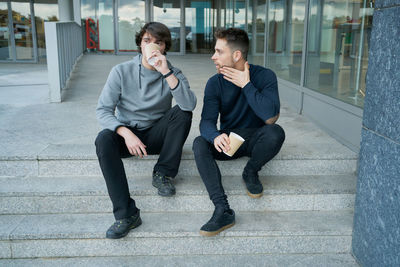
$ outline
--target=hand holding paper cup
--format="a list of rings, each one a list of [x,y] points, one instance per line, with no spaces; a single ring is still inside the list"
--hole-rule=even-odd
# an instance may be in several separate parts
[[[145,53],[147,61],[151,66],[155,66],[154,65],[156,61],[156,58],[154,57],[150,57],[152,56],[152,52],[156,50],[160,50],[160,46],[154,43],[150,43],[145,46]]]
[[[245,141],[242,137],[237,134],[233,132],[230,132],[229,136],[230,142],[229,147],[230,145],[230,150],[228,150],[227,152],[223,152],[227,155],[231,157],[232,157],[243,143]]]

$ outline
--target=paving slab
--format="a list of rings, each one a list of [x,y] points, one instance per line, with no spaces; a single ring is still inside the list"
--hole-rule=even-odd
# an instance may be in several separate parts
[[[161,255],[226,254],[295,253],[349,253],[351,237],[353,215],[351,211],[323,212],[238,212],[235,226],[216,237],[210,238],[201,237],[198,232],[201,225],[209,219],[211,212],[205,213],[172,212],[154,213],[142,213],[143,224],[121,240],[110,240],[104,239],[105,231],[114,220],[112,214],[72,214],[50,215],[26,215],[10,235],[13,257],[18,258],[46,257],[99,256]]]
[[[264,166],[259,173],[259,175],[330,175],[355,174],[356,168],[357,160],[290,160],[285,160],[273,159]],[[40,160],[38,162],[39,176],[101,176],[102,174],[97,160]],[[150,174],[157,160],[150,158],[146,159],[123,159],[125,171],[129,175],[137,175],[141,176]],[[247,162],[248,158],[241,158],[236,160],[228,161],[218,162],[219,167],[222,175],[241,175],[242,172]],[[179,175],[184,176],[199,176],[195,161],[191,159],[182,159],[180,164]]]
[[[338,175],[334,176],[282,176],[260,177],[265,189],[263,198],[253,199],[247,196],[242,178],[235,176],[222,178],[231,206],[236,210],[247,211],[334,210],[352,210],[354,206],[356,177],[351,175],[343,176]],[[30,177],[20,178],[11,177],[9,178],[0,178],[0,183],[4,185],[0,190],[0,214],[28,214],[89,213],[110,212],[112,208],[103,177],[58,177],[54,178],[40,177],[34,178]],[[174,182],[178,191],[175,196],[167,198],[159,196],[156,189],[151,185],[151,177],[128,178],[131,195],[142,210],[151,212],[170,211],[212,211],[213,207],[202,181],[199,177],[178,177]]]
[[[231,237],[282,236],[308,236],[312,235],[331,236],[351,235],[353,211],[332,211],[328,212],[318,211],[304,211],[302,212],[236,212],[236,225],[229,230],[222,232],[219,236]],[[69,214],[47,215],[1,215],[6,219],[18,220],[18,217],[23,217],[9,236],[10,240],[21,240],[32,239],[36,240],[47,239],[101,239],[105,237],[105,230],[115,221],[111,213],[101,213],[99,214]],[[211,218],[212,212],[173,212],[155,213],[141,212],[143,224],[122,240],[127,240],[136,238],[185,237],[198,237],[200,226]],[[3,238],[5,242],[9,238]]]
[[[68,177],[0,177],[0,183],[2,186],[0,189],[0,197],[11,196],[71,196],[75,195],[80,196],[107,195],[106,184],[105,186],[104,178],[99,176],[95,177],[91,176],[84,177],[74,176]],[[297,175],[295,176],[260,176],[260,180],[264,186],[264,194],[269,195],[322,194],[354,194],[356,186],[356,176],[352,175],[309,175],[305,176]],[[172,180],[180,196],[185,195],[196,195],[207,194],[205,187],[200,177],[196,176],[179,176]],[[156,189],[151,184],[151,176],[136,176],[127,178],[130,186],[130,191],[132,195],[146,195],[153,196]],[[221,178],[225,191],[231,195],[243,194],[245,187],[243,182],[241,176],[225,176]]]
[[[232,267],[245,267],[260,266],[279,267],[283,266],[292,267],[310,266],[319,267],[354,267],[358,265],[354,259],[350,254],[297,254],[293,255],[289,254],[271,255],[263,254],[265,255],[207,255],[173,256],[146,256],[124,257],[89,257],[54,259],[18,259],[0,260],[0,265],[8,266],[12,267],[17,266],[39,266],[43,267],[50,266],[58,266],[62,267],[77,266],[98,267],[121,266],[148,266],[155,267],[159,266],[206,267],[213,266]]]

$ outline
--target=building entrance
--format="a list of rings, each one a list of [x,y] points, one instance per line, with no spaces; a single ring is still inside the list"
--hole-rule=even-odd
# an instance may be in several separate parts
[[[214,38],[214,33],[217,28],[222,27],[237,27],[247,30],[247,25],[251,23],[251,19],[248,15],[249,9],[249,0],[151,0],[115,0],[111,1],[105,0],[81,0],[82,8],[82,18],[85,20],[89,18],[96,22],[98,28],[97,47],[98,51],[111,52],[117,54],[129,53],[138,51],[135,41],[135,35],[147,21],[157,21],[165,24],[170,29],[172,40],[171,54],[202,53],[208,54],[213,52]]]

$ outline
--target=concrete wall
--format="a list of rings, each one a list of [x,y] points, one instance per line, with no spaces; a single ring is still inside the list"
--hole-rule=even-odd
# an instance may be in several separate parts
[[[375,6],[367,79],[367,86],[364,112],[356,198],[352,250],[355,257],[362,266],[400,266],[400,0],[376,0]]]

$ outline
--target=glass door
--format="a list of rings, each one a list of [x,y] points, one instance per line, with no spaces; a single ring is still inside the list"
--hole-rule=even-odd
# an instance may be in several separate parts
[[[216,17],[217,11],[215,7],[216,1],[207,0],[201,1],[197,1],[189,0],[185,2],[185,14],[186,20],[185,24],[186,36],[186,51],[190,53],[200,53],[209,54],[213,53],[214,30],[216,26]]]
[[[117,29],[118,38],[117,36],[118,43],[117,41],[118,52],[133,52],[138,50],[135,40],[136,32],[137,34],[145,23],[145,0],[118,0],[117,15],[118,19],[117,24]]]
[[[31,61],[36,59],[35,53],[34,34],[32,24],[31,4],[28,0],[26,1],[21,1],[17,2],[11,1],[12,16],[14,36],[16,52],[16,60],[27,60]]]
[[[99,0],[98,3],[98,50],[105,52],[114,52],[114,36],[113,13],[113,1],[105,0]]]
[[[13,60],[12,44],[10,30],[9,26],[9,21],[8,6],[7,1],[3,0],[4,1],[0,1],[0,60]]]
[[[153,13],[154,21],[160,22],[166,25],[169,29],[171,33],[171,47],[169,52],[181,52],[181,25],[181,9],[181,0],[154,0],[153,5]]]

